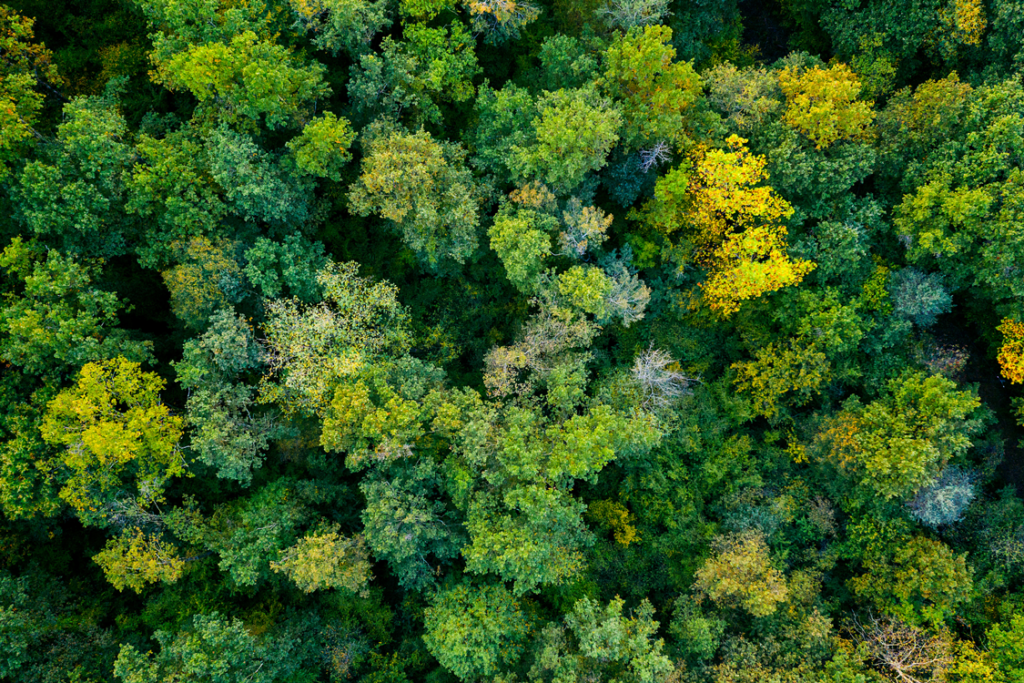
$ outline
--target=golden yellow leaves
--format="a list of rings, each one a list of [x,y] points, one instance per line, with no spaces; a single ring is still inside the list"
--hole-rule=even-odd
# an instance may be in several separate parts
[[[1005,318],[997,328],[1003,335],[1003,341],[998,354],[998,359],[1001,369],[1001,374],[1013,383],[1024,383],[1024,324],[1010,318]]]
[[[738,311],[741,302],[800,282],[817,265],[809,261],[789,259],[785,237],[788,231],[781,222],[793,214],[793,208],[770,187],[757,185],[767,177],[764,157],[749,154],[745,146],[746,140],[733,134],[727,141],[730,151],[711,150],[697,161],[689,187],[691,209],[687,219],[696,232],[693,237],[698,262],[707,268],[709,276],[701,285],[706,303],[717,314],[725,318]]]
[[[809,138],[820,150],[840,140],[863,140],[870,135],[869,127],[875,116],[871,102],[857,99],[861,89],[861,82],[855,73],[845,64],[834,64],[827,69],[815,67],[801,72],[786,67],[779,74],[779,84],[787,100],[787,107],[782,120]]]

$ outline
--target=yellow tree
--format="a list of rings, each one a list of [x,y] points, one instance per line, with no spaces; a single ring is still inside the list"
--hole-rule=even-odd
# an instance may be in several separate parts
[[[1001,369],[1001,374],[1013,383],[1024,383],[1024,324],[1010,318],[1005,318],[997,328],[1003,335],[1003,341],[998,354],[998,359]]]
[[[817,149],[821,149],[841,140],[862,140],[870,134],[869,127],[874,120],[873,102],[857,100],[862,85],[856,74],[846,64],[835,64],[827,69],[815,67],[803,71],[787,68],[779,72],[779,84],[787,100],[787,107],[782,120],[814,142]]]
[[[140,364],[119,357],[111,360],[86,364],[81,371],[76,385],[60,392],[49,404],[40,429],[44,440],[52,445],[65,448],[61,455],[43,464],[43,468],[64,472],[68,477],[59,495],[86,519],[103,505],[123,486],[122,476],[134,474],[140,489],[152,497],[167,479],[185,473],[185,463],[177,447],[182,431],[182,418],[173,415],[160,400],[159,393],[165,386],[164,380],[154,373],[142,372]]]
[[[767,179],[764,157],[749,154],[744,138],[734,135],[727,139],[728,148],[698,152],[689,166],[676,169],[660,180],[656,189],[656,200],[644,207],[644,220],[665,236],[683,227],[686,236],[675,247],[685,266],[692,260],[706,269],[708,277],[701,285],[706,303],[718,315],[726,317],[738,310],[741,302],[784,287],[797,284],[817,265],[810,261],[790,259],[787,252],[785,220],[794,213],[792,207],[769,186],[760,184]]]

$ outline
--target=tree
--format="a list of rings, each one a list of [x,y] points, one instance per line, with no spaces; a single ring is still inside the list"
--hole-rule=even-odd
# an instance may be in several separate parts
[[[447,669],[463,680],[473,680],[483,676],[495,676],[503,665],[514,665],[522,653],[522,642],[528,632],[528,623],[516,599],[499,584],[475,585],[466,582],[439,592],[424,613],[426,632],[424,638],[428,651]]]
[[[600,95],[594,87],[542,93],[537,102],[537,117],[532,120],[533,134],[529,143],[511,146],[512,157],[508,165],[517,179],[536,179],[548,185],[557,194],[569,193],[583,181],[587,173],[602,168],[611,149],[618,140],[623,116],[611,100]]]
[[[290,234],[279,243],[261,236],[257,238],[253,246],[244,253],[245,264],[243,271],[247,279],[263,297],[270,299],[282,298],[291,295],[306,303],[312,303],[322,298],[322,291],[316,276],[328,263],[323,243],[310,241],[298,234]]]
[[[134,233],[134,227],[119,210],[124,200],[124,177],[132,161],[133,152],[128,140],[128,125],[119,109],[118,98],[125,85],[124,79],[114,79],[109,82],[103,95],[74,98],[63,107],[64,120],[57,128],[56,140],[45,148],[44,158],[26,163],[18,179],[18,187],[14,197],[15,204],[28,229],[40,237],[53,240],[67,251],[94,256],[107,257],[124,254]]]
[[[854,620],[852,629],[866,649],[871,659],[899,680],[908,683],[921,683],[943,675],[953,662],[952,642],[945,634],[933,635],[924,630],[891,617],[879,617],[870,614],[866,621]]]
[[[236,618],[229,620],[217,613],[195,615],[188,629],[175,634],[158,630],[154,636],[160,645],[159,653],[141,653],[132,645],[122,645],[114,666],[114,675],[126,683],[165,683],[186,679],[206,681],[213,683],[270,683],[278,678],[279,660],[286,658],[289,647],[282,643],[266,644],[250,635],[241,621]]]
[[[368,140],[360,178],[351,188],[349,197],[353,210],[362,215],[377,214],[388,221],[429,270],[435,273],[448,272],[464,262],[476,250],[479,206],[478,192],[471,174],[464,166],[465,153],[460,146],[438,142],[427,132],[408,133],[398,130],[386,131],[377,129]]]
[[[1005,318],[997,328],[1003,335],[1003,342],[999,350],[998,359],[1001,369],[1002,376],[1008,379],[1013,383],[1024,383],[1024,325],[1011,318]]]
[[[243,282],[241,268],[231,252],[234,245],[222,243],[216,244],[200,236],[171,246],[179,253],[179,264],[163,272],[162,276],[171,298],[171,309],[177,318],[187,327],[198,330],[206,327],[211,316],[218,310],[238,302],[241,298]]]
[[[880,609],[916,625],[923,621],[938,625],[956,614],[959,605],[970,599],[974,590],[970,567],[967,567],[965,554],[956,555],[950,548],[941,542],[921,536],[916,536],[906,541],[867,555],[864,561],[865,573],[849,580],[848,585],[859,597],[870,600]]]
[[[417,123],[441,123],[442,114],[437,101],[460,103],[472,98],[476,92],[471,80],[480,72],[471,35],[459,21],[444,28],[433,28],[418,24],[407,25],[404,42],[398,43],[386,36],[381,45],[381,54],[372,53],[362,56],[348,85],[349,95],[363,119],[372,119],[379,115],[397,121],[407,110],[411,110]]]
[[[700,285],[710,310],[726,318],[739,310],[741,302],[800,282],[815,266],[814,262],[792,259],[787,255],[786,228],[781,222],[793,214],[793,207],[769,187],[758,185],[765,177],[765,158],[749,154],[744,138],[733,135],[726,140],[730,150],[708,150],[698,153],[696,159],[673,170],[657,182],[654,200],[648,202],[638,217],[661,234],[670,235],[684,227],[683,239],[672,248],[681,270],[694,260],[707,271],[707,278]]]
[[[173,91],[190,91],[207,109],[213,104],[216,115],[229,122],[264,122],[269,129],[296,125],[305,121],[311,104],[330,93],[323,81],[324,68],[317,63],[301,64],[284,47],[260,38],[252,30],[247,30],[224,41],[190,45],[184,50],[165,59],[156,54],[153,80]]]
[[[99,521],[94,513],[124,485],[123,476],[133,474],[140,491],[158,492],[170,478],[186,474],[186,464],[177,447],[182,431],[182,419],[172,415],[167,407],[160,402],[159,393],[166,384],[158,375],[142,371],[140,364],[119,357],[112,360],[88,363],[82,369],[74,386],[62,391],[49,403],[41,428],[43,438],[48,444],[66,449],[61,455],[42,464],[45,468],[63,472],[66,480],[59,495],[87,521]]]
[[[472,18],[472,27],[475,34],[483,34],[486,44],[499,45],[518,38],[524,28],[538,18],[541,12],[535,4],[526,0],[469,0],[466,4]]]
[[[625,34],[617,34],[604,56],[605,71],[601,82],[604,89],[610,96],[621,102],[624,122],[622,138],[624,144],[635,149],[659,142],[683,143],[686,138],[686,121],[700,94],[701,82],[690,63],[674,61],[677,51],[671,46],[672,30],[664,25],[632,28]]]
[[[335,55],[342,50],[354,57],[369,51],[372,39],[391,23],[387,4],[381,1],[355,0],[289,0],[295,19],[293,27],[312,35],[312,42],[317,48]]]
[[[270,562],[272,571],[284,573],[302,590],[307,593],[327,588],[340,588],[366,596],[366,585],[371,578],[369,560],[365,542],[361,536],[345,537],[339,534],[340,527],[336,524],[325,524],[301,539],[293,546],[283,551],[280,560]]]
[[[706,560],[697,572],[694,588],[705,594],[712,600],[727,606],[739,606],[755,617],[769,616],[777,610],[779,604],[788,598],[788,590],[785,578],[778,570],[771,566],[768,547],[762,534],[754,530],[717,538],[714,545],[714,555]]]
[[[104,550],[92,558],[101,567],[107,579],[118,591],[122,591],[127,587],[140,594],[146,584],[160,582],[173,583],[181,577],[185,563],[178,555],[174,546],[165,542],[157,535],[147,533],[138,528],[134,528],[109,541]]]
[[[835,64],[828,69],[813,67],[801,72],[788,67],[778,72],[779,85],[787,101],[787,107],[783,115],[783,120],[814,142],[817,149],[827,147],[840,140],[862,140],[870,134],[869,128],[874,118],[871,102],[864,102],[857,99],[861,89],[860,81],[851,69],[843,64]]]
[[[375,282],[358,276],[358,265],[352,262],[343,264],[331,262],[318,274],[317,280],[324,293],[323,302],[305,306],[294,300],[266,301],[267,319],[264,325],[268,371],[261,384],[259,402],[278,403],[284,411],[326,415],[339,382],[351,377],[379,357],[399,357],[407,353],[412,341],[407,312],[397,301],[397,287],[387,282]]]
[[[254,471],[260,467],[270,440],[280,434],[280,426],[272,413],[260,412],[256,404],[257,388],[247,378],[263,368],[252,328],[246,320],[229,309],[222,309],[211,317],[209,328],[203,335],[185,343],[182,360],[174,364],[179,384],[189,392],[186,404],[186,423],[191,427],[190,446],[202,462],[217,469],[217,477],[235,480],[244,486],[250,485]]]
[[[337,182],[341,179],[341,168],[352,158],[349,149],[355,137],[355,133],[350,127],[346,119],[336,117],[332,112],[327,112],[321,116],[313,119],[306,124],[300,134],[288,142],[287,146],[292,153],[296,165],[300,171],[316,177],[327,178]]]
[[[585,597],[575,603],[572,612],[565,617],[565,628],[552,623],[542,631],[536,657],[530,672],[530,681],[556,680],[574,683],[591,680],[605,680],[623,683],[655,683],[674,670],[671,661],[663,652],[664,640],[654,640],[659,624],[653,620],[654,608],[648,600],[643,600],[637,610],[628,617],[624,616],[624,601],[617,596],[604,607],[598,602]]]
[[[101,273],[97,262],[80,262],[55,250],[45,251],[39,243],[15,237],[0,255],[0,266],[10,286],[0,307],[0,328],[4,333],[0,345],[0,357],[32,374],[64,373],[68,370],[76,370],[83,364],[120,355],[139,362],[150,359],[150,344],[132,339],[126,331],[117,328],[118,312],[127,304],[113,292],[101,290],[94,282]]]
[[[952,466],[946,468],[934,483],[921,489],[908,504],[914,518],[933,529],[959,522],[963,517],[968,507],[975,498],[975,475],[958,467]]]
[[[35,133],[33,127],[37,122],[43,103],[43,95],[36,88],[50,84],[59,85],[62,80],[52,60],[52,54],[44,45],[34,42],[33,19],[19,15],[7,6],[0,8],[0,49],[4,56],[0,68],[0,182],[10,174],[8,164],[19,160],[25,141]]]
[[[981,402],[972,393],[957,390],[954,382],[943,377],[911,373],[889,381],[887,395],[864,406],[854,397],[845,404],[843,411],[831,420],[818,438],[826,450],[826,457],[839,471],[853,480],[860,489],[860,501],[884,501],[907,498],[933,481],[950,459],[966,451],[971,445],[971,437],[980,427],[979,421],[969,419]]]

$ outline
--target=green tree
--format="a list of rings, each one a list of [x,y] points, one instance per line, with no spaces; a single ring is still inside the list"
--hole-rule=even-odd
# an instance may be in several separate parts
[[[910,373],[889,381],[887,394],[865,406],[855,397],[848,400],[843,410],[829,421],[818,437],[824,458],[859,487],[857,499],[862,502],[905,499],[933,481],[948,462],[971,447],[971,438],[980,428],[980,421],[971,418],[981,401],[970,392],[957,390],[954,382],[941,376],[928,376],[918,373]]]
[[[428,132],[407,133],[397,130],[376,130],[367,142],[360,179],[352,186],[349,197],[354,211],[362,215],[373,213],[387,219],[428,270],[437,273],[448,272],[464,262],[477,248],[479,197],[472,175],[464,165],[465,153],[460,146],[436,141]]]
[[[611,100],[600,95],[594,87],[542,93],[537,101],[537,117],[532,120],[533,134],[529,143],[511,146],[512,157],[508,165],[518,179],[536,179],[548,185],[558,194],[571,192],[583,181],[587,173],[598,170],[604,166],[609,153],[619,138],[619,132],[622,125],[622,115]]]
[[[136,527],[109,541],[103,551],[94,556],[93,560],[99,565],[110,583],[121,592],[128,587],[139,594],[146,584],[160,582],[173,583],[181,577],[185,562],[178,556],[174,546],[162,540],[158,535],[148,534]]]
[[[190,628],[174,634],[158,630],[154,636],[161,647],[158,653],[142,653],[132,645],[122,645],[114,666],[114,675],[126,683],[168,683],[185,679],[215,683],[270,683],[276,680],[280,668],[278,661],[286,657],[289,647],[283,643],[264,643],[250,635],[241,621],[236,618],[230,620],[215,612],[193,616]]]
[[[616,36],[604,55],[605,70],[601,83],[606,92],[621,103],[624,125],[622,133],[623,143],[633,149],[649,147],[658,141],[680,143],[686,139],[687,117],[697,102],[701,89],[701,81],[689,63],[675,62],[676,50],[671,46],[672,30],[665,26],[644,26]]]
[[[183,51],[163,59],[155,52],[156,67],[154,74],[155,81],[173,91],[189,91],[203,105],[225,120],[232,122],[264,122],[267,127],[276,128],[305,123],[314,103],[330,93],[323,81],[324,67],[316,63],[301,63],[284,47],[259,37],[254,32],[247,30],[224,41],[190,45]]]
[[[185,343],[182,360],[174,364],[179,384],[189,392],[185,412],[186,423],[191,428],[190,445],[200,461],[216,469],[218,477],[235,480],[244,486],[250,485],[253,472],[261,466],[270,440],[279,434],[279,425],[273,413],[261,411],[256,404],[257,389],[254,378],[263,367],[252,328],[246,320],[229,309],[224,309],[211,316],[209,329],[202,335]]]
[[[584,598],[576,602],[571,613],[565,617],[565,627],[551,624],[541,632],[536,656],[530,674],[530,681],[562,681],[573,683],[596,679],[626,683],[654,683],[673,671],[672,661],[663,653],[664,643],[662,639],[655,640],[659,623],[653,619],[655,609],[647,599],[643,600],[637,610],[627,618],[624,614],[624,601],[616,596],[604,607],[596,601]]]
[[[463,680],[473,680],[483,676],[494,676],[505,666],[515,665],[521,655],[523,642],[528,632],[528,623],[516,599],[499,584],[475,586],[469,583],[463,583],[452,588],[440,591],[423,614],[427,633],[423,636],[429,652],[447,669]]]
[[[20,159],[26,147],[25,143],[35,132],[33,128],[37,123],[44,99],[38,86],[50,84],[60,85],[61,79],[52,60],[52,54],[44,45],[34,42],[33,19],[20,15],[4,5],[0,10],[0,49],[4,56],[0,68],[0,182],[10,174],[9,164]]]
[[[63,373],[78,368],[88,362],[101,360],[120,355],[139,362],[150,359],[150,344],[130,339],[127,331],[117,328],[119,311],[126,305],[114,292],[101,290],[94,282],[100,272],[99,263],[82,263],[55,250],[45,252],[37,242],[14,238],[0,256],[0,266],[9,284],[0,309],[0,328],[4,333],[0,346],[0,357],[32,374]]]

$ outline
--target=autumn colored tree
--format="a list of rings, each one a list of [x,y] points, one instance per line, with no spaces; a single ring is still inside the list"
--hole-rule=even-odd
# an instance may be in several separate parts
[[[182,419],[176,416],[160,401],[159,394],[166,384],[157,374],[142,371],[138,363],[119,357],[112,360],[88,363],[81,370],[75,385],[59,393],[49,404],[40,430],[46,442],[65,450],[58,456],[40,465],[61,472],[65,482],[59,495],[87,521],[99,522],[103,520],[102,506],[125,484],[125,476],[133,476],[135,487],[151,496],[157,494],[171,478],[186,474],[187,463],[177,446],[182,433]]]

